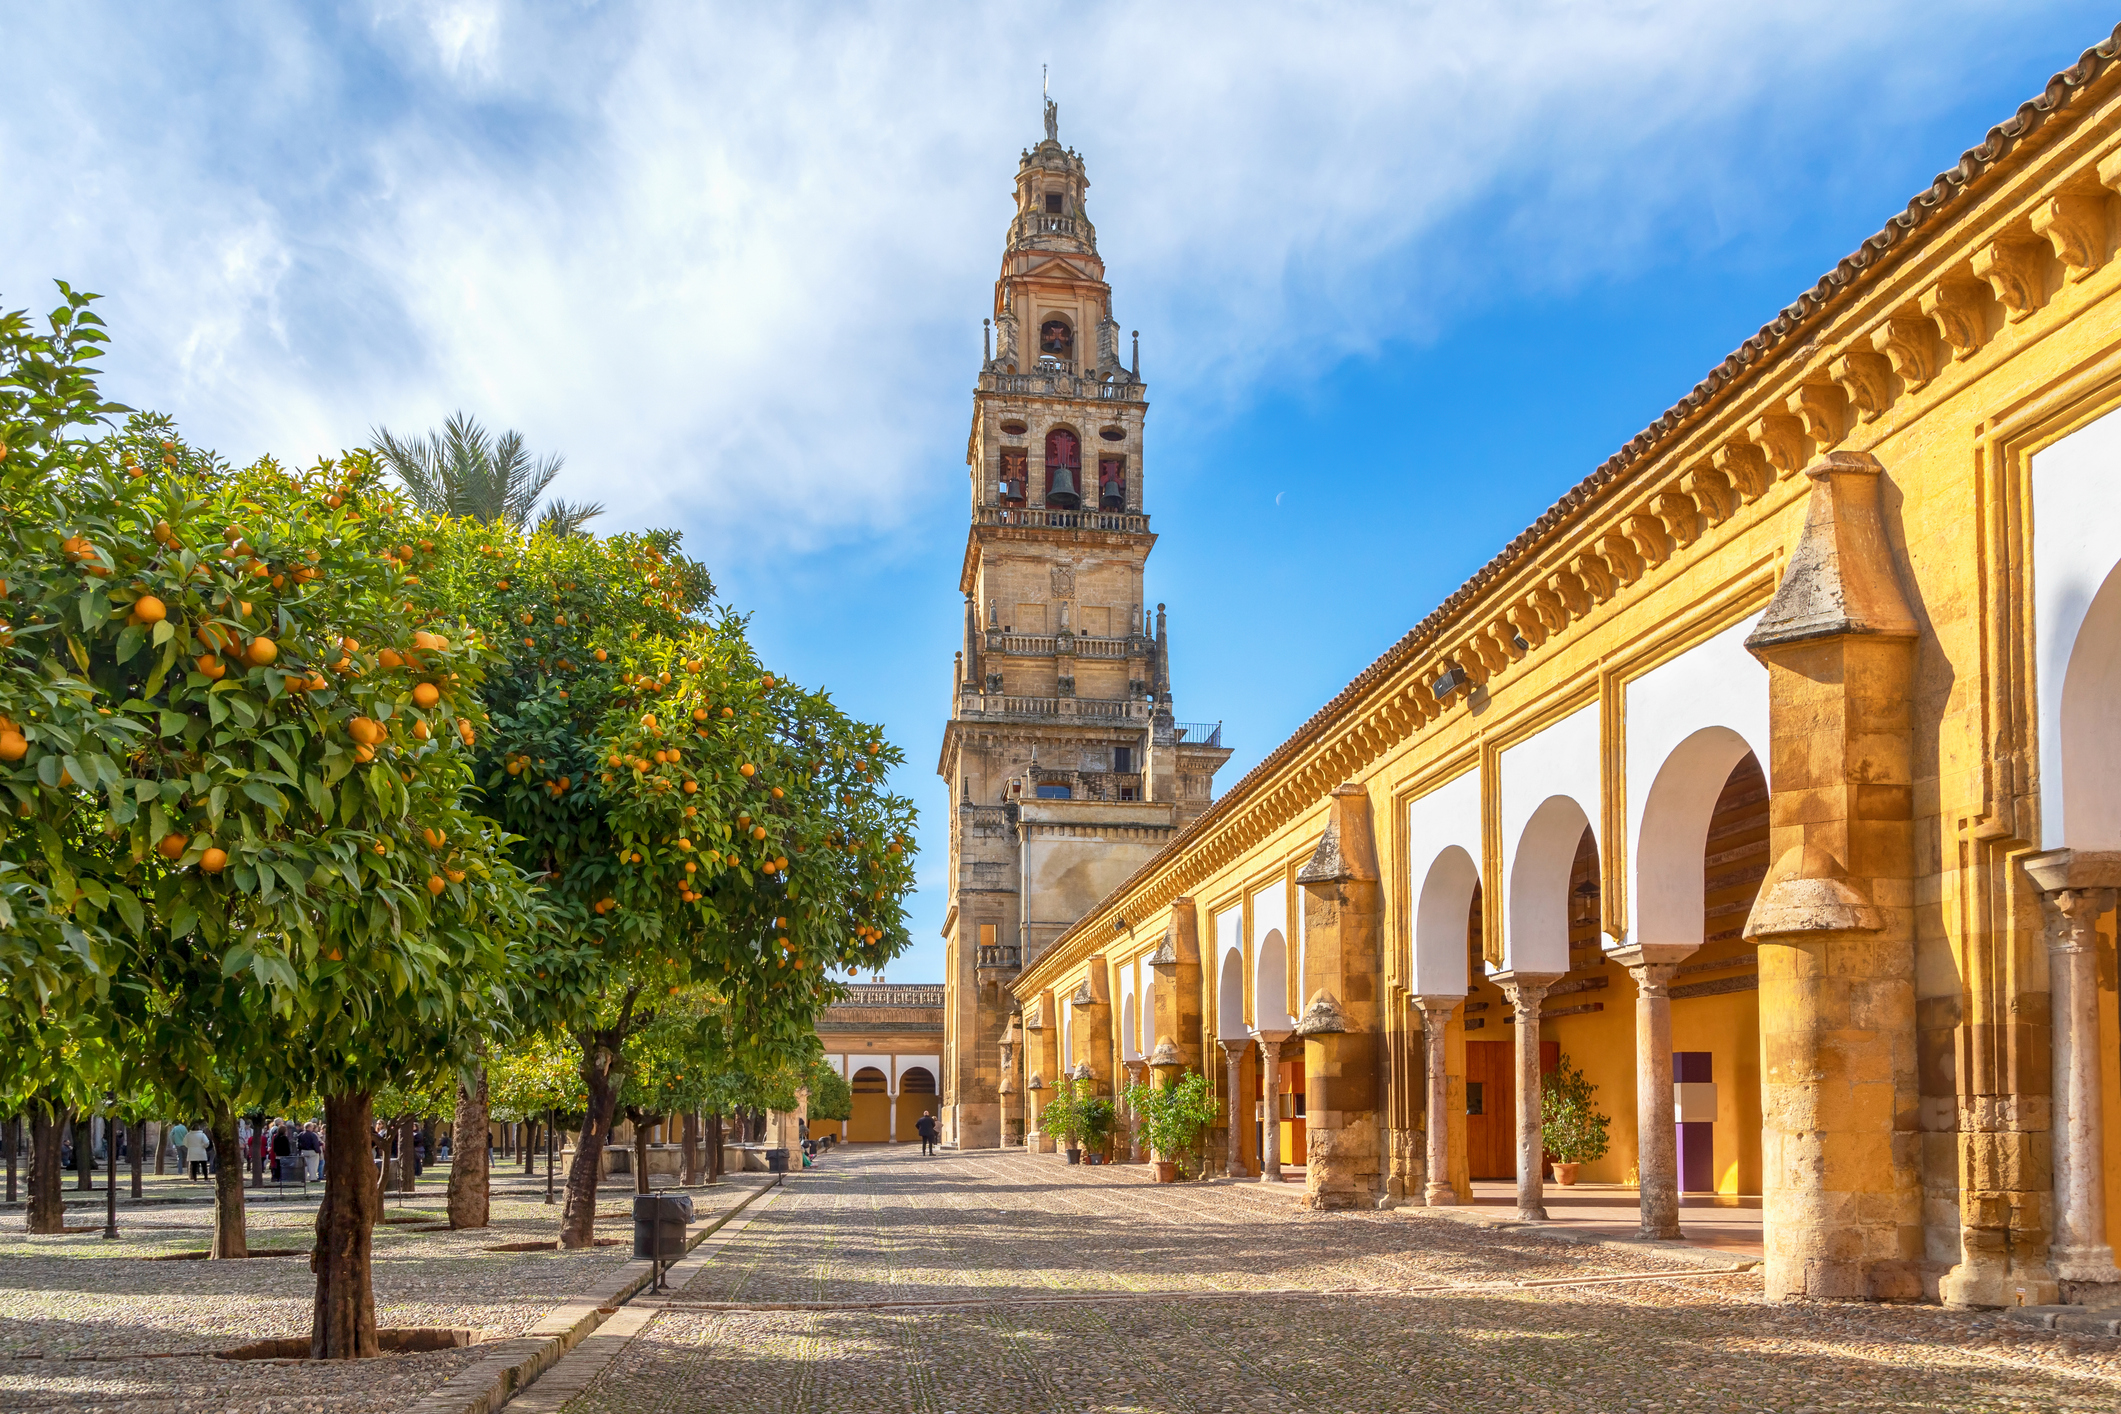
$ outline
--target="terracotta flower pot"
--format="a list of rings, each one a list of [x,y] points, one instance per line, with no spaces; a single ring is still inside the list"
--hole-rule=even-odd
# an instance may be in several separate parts
[[[1563,1186],[1571,1186],[1575,1184],[1580,1166],[1578,1163],[1556,1161],[1552,1166],[1553,1174],[1557,1182]]]
[[[1177,1181],[1177,1166],[1175,1162],[1163,1161],[1159,1160],[1154,1162],[1155,1181],[1159,1183],[1173,1183]]]

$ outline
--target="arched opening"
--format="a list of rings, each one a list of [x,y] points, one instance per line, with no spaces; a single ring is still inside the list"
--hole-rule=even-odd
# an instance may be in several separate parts
[[[2059,810],[2044,806],[2046,846],[2088,850],[2121,850],[2121,567],[2103,581],[2077,629],[2061,688],[2059,714],[2059,780],[2041,780],[2043,796],[2059,796]],[[2060,814],[2059,832],[2053,816]]]
[[[1072,361],[1074,354],[1074,336],[1072,326],[1067,319],[1055,316],[1041,321],[1039,336],[1041,360],[1050,359],[1065,363]]]
[[[1543,802],[1527,822],[1512,860],[1505,931],[1505,968],[1531,974],[1562,974],[1570,970],[1569,939],[1571,925],[1584,906],[1571,877],[1589,834],[1588,848],[1595,866],[1596,842],[1588,817],[1574,798],[1553,795]],[[1590,883],[1595,922],[1596,870]]]
[[[1019,507],[1025,504],[1028,492],[1028,449],[1020,446],[1006,446],[1001,450],[998,495],[1002,506]]]
[[[853,1092],[850,1118],[847,1125],[849,1142],[886,1142],[891,1136],[891,1097],[888,1092],[888,1080],[883,1070],[865,1065],[856,1071],[850,1083]]]
[[[895,1098],[896,1114],[895,1138],[902,1142],[910,1142],[918,1136],[916,1126],[922,1113],[939,1116],[940,1106],[934,1073],[924,1066],[913,1066],[900,1071],[899,1092]]]
[[[1123,1063],[1130,1064],[1138,1062],[1142,1055],[1139,1039],[1139,1024],[1136,998],[1130,990],[1123,998],[1121,1008],[1121,1048]]]
[[[1243,978],[1243,959],[1240,950],[1233,948],[1226,952],[1221,970],[1218,992],[1218,1039],[1235,1041],[1247,1038],[1248,1034],[1244,1013]]]
[[[1747,741],[1737,732],[1721,725],[1702,728],[1681,741],[1661,767],[1647,795],[1634,855],[1635,877],[1633,942],[1649,945],[1697,945],[1704,940],[1705,877],[1701,867],[1702,845],[1734,769],[1754,757]],[[1759,776],[1756,760],[1750,769]]]
[[[1057,428],[1048,433],[1045,443],[1046,491],[1044,503],[1048,509],[1075,510],[1081,506],[1082,470],[1082,455],[1080,438],[1071,429]]]
[[[1099,509],[1107,511],[1124,511],[1127,503],[1126,470],[1126,459],[1123,455],[1105,454],[1098,458],[1099,471],[1098,500]]]
[[[1424,877],[1416,908],[1413,947],[1413,992],[1423,995],[1463,995],[1468,987],[1469,961],[1465,945],[1468,909],[1479,890],[1479,868],[1468,851],[1456,845],[1445,848],[1435,859]]]
[[[1257,1027],[1263,1031],[1287,1031],[1293,1028],[1294,1020],[1288,1008],[1288,961],[1286,944],[1280,929],[1270,929],[1260,942],[1255,967],[1254,1006]]]

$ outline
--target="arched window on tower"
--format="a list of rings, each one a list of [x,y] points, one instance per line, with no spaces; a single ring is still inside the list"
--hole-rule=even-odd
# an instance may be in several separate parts
[[[1049,318],[1040,324],[1040,350],[1042,358],[1048,358],[1064,362],[1073,360],[1073,331],[1067,320],[1059,318]]]
[[[1099,508],[1108,511],[1123,511],[1126,506],[1126,488],[1125,457],[1107,455],[1099,457]]]
[[[1046,440],[1046,492],[1045,503],[1048,508],[1071,510],[1079,509],[1081,502],[1081,445],[1078,437],[1066,429],[1057,429],[1048,433]]]
[[[1001,453],[1001,468],[999,482],[999,499],[1004,506],[1021,506],[1025,504],[1028,486],[1028,450],[1021,447],[1005,447]]]

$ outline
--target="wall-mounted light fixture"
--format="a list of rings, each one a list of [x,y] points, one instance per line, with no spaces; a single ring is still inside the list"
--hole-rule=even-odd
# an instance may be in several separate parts
[[[1439,703],[1448,702],[1453,694],[1467,686],[1470,681],[1470,676],[1463,667],[1453,664],[1435,680],[1432,686],[1432,694]]]

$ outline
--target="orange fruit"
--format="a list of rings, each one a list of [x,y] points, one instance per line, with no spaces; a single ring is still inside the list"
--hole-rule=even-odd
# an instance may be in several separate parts
[[[277,658],[279,651],[277,645],[270,639],[262,636],[252,640],[244,652],[246,657],[253,665],[264,666],[273,663]]]
[[[776,800],[782,799],[784,795],[782,788],[778,787],[772,787],[770,793],[771,797]]]
[[[354,752],[354,756],[357,762],[366,763],[373,761],[375,757],[375,751],[373,745],[363,744],[358,744]]]
[[[342,649],[349,654],[359,651],[360,645],[357,640],[350,637],[344,637],[341,642]]]
[[[733,708],[724,706],[721,710],[721,715],[725,718],[732,718],[735,714]]]
[[[378,658],[379,665],[387,669],[396,669],[402,665],[403,660],[399,654],[391,649],[384,649],[379,653]]]
[[[752,778],[756,773],[756,767],[752,764],[747,762],[740,765],[739,771],[742,776],[746,778]]]
[[[134,602],[132,614],[139,623],[150,624],[162,622],[167,616],[167,607],[161,599],[153,595],[144,595]]]
[[[418,740],[424,741],[430,739],[431,732],[427,722],[419,721],[414,723],[411,734]]]
[[[447,834],[430,827],[423,830],[423,838],[431,849],[440,849],[446,841]]]
[[[380,741],[385,734],[382,725],[369,717],[358,716],[351,719],[347,725],[348,734],[357,742],[366,745],[372,745]]]
[[[427,887],[431,895],[439,895],[446,889],[447,883],[439,874],[431,875],[427,881]]]
[[[157,850],[165,859],[173,861],[181,857],[185,852],[189,842],[187,836],[179,833],[172,833],[162,838],[156,846]]]
[[[204,851],[198,864],[202,871],[211,874],[218,874],[224,870],[229,860],[225,850],[215,847]]]
[[[27,754],[28,744],[25,737],[18,731],[0,732],[0,760],[12,762],[21,760]]]
[[[763,841],[767,836],[767,829],[762,825],[752,827],[752,836],[754,840]]]
[[[594,657],[596,661],[601,662],[607,661],[608,657],[607,651],[601,648],[594,650]]]
[[[435,707],[440,699],[440,691],[433,683],[420,683],[412,691],[412,701],[422,709]]]

